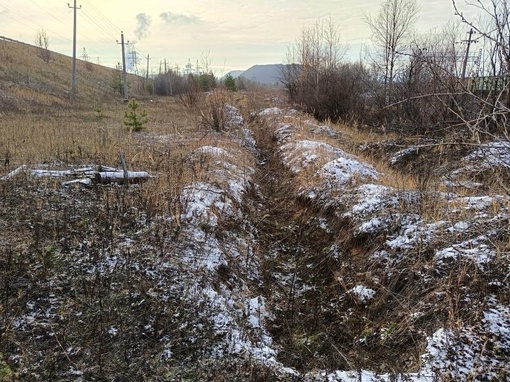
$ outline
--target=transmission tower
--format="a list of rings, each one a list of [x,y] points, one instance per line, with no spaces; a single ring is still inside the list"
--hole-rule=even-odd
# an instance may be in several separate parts
[[[82,55],[81,57],[83,61],[88,62],[89,62],[89,56],[86,51],[86,49],[84,46]]]
[[[185,65],[186,71],[186,75],[190,76],[192,69],[192,65],[190,59],[188,59],[188,62],[186,66]]]
[[[138,57],[136,49],[134,45],[132,45],[132,48],[130,54],[131,68],[135,74],[136,72],[137,74],[138,58]]]

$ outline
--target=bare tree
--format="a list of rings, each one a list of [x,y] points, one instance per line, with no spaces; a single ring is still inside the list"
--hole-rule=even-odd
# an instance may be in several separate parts
[[[402,59],[402,65],[395,74],[395,82],[392,88],[392,103],[384,108],[385,114],[383,118],[387,124],[396,124],[400,131],[407,131],[413,133],[437,133],[442,130],[456,118],[452,111],[464,107],[461,96],[463,85],[459,78],[461,68],[462,54],[457,43],[460,39],[458,25],[450,24],[440,30],[427,32],[420,36],[416,36],[410,44],[409,53],[405,54],[407,62]]]
[[[489,55],[493,76],[510,76],[510,3],[506,0],[495,0],[485,1],[477,0],[467,4],[469,7],[474,8],[481,12],[482,16],[482,21],[485,16],[485,21],[476,22],[467,18],[457,5],[456,1],[452,0],[456,15],[461,18],[462,22],[468,25],[484,39],[490,43],[491,47]],[[508,86],[509,78],[506,79],[506,90],[507,94],[506,101],[506,108],[510,108],[510,91],[508,91]]]
[[[362,64],[347,64],[342,61],[347,50],[340,42],[338,27],[329,19],[317,21],[311,28],[304,28],[300,37],[294,45],[289,48],[287,56],[288,65],[282,66],[281,81],[286,88],[292,100],[300,105],[308,112],[312,113],[317,119],[322,120],[328,119],[337,120],[353,117],[358,113],[359,109],[363,104],[360,99],[365,87],[361,83],[366,79],[367,73]]]
[[[46,32],[44,29],[40,29],[36,34],[35,41],[36,46],[39,48],[39,55],[44,61],[48,63],[50,61],[51,57],[51,53],[49,49],[50,42]]]
[[[398,59],[406,48],[409,38],[413,31],[414,24],[417,19],[419,8],[416,0],[383,0],[379,13],[374,17],[365,14],[365,21],[372,31],[372,38],[381,50],[381,62],[377,65],[382,73],[384,85],[384,95],[385,103],[389,103],[389,96],[388,92],[391,88],[395,77],[395,67]]]
[[[212,67],[213,59],[211,56],[211,54],[209,50],[207,53],[202,53],[201,58],[201,67],[203,72],[209,74],[207,73],[212,73]]]

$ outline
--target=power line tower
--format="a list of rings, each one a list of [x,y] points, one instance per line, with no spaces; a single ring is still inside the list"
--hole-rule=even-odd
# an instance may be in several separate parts
[[[81,5],[77,8],[76,0],[74,0],[74,3],[72,7],[68,2],[68,7],[72,9],[73,9],[74,18],[73,31],[73,53],[72,74],[72,92],[73,96],[75,95],[76,91],[76,51],[77,29],[77,9],[81,9]]]
[[[138,53],[134,45],[132,45],[132,48],[130,54],[131,68],[134,73],[137,73],[138,59]]]
[[[83,61],[88,62],[89,62],[89,54],[88,56],[85,46],[83,49],[83,52],[81,57]]]
[[[128,101],[128,88],[127,79],[126,62],[125,49],[125,45],[129,45],[129,41],[125,42],[124,41],[124,35],[122,31],[121,32],[121,42],[119,43],[118,39],[116,44],[120,44],[122,48],[122,64],[123,74],[122,72],[123,78],[123,91],[124,101]]]
[[[186,66],[185,65],[186,71],[186,75],[190,76],[192,69],[192,65],[190,59],[188,59],[188,62]]]

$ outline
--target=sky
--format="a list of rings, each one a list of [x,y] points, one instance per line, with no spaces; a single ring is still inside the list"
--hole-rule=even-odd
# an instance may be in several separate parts
[[[363,20],[364,14],[375,15],[380,7],[380,0],[216,0],[212,1],[198,0],[144,0],[140,1],[124,0],[76,0],[77,12],[77,58],[86,57],[89,61],[112,67],[121,62],[121,32],[124,32],[128,60],[136,54],[139,72],[145,70],[149,62],[149,72],[155,73],[166,64],[168,68],[184,70],[187,65],[203,67],[207,66],[217,74],[222,75],[232,70],[244,70],[255,64],[285,63],[288,48],[295,43],[302,30],[312,26],[317,20],[330,18],[339,29],[341,43],[348,47],[348,58],[358,60],[363,47],[370,46],[370,30]],[[37,33],[43,30],[49,38],[49,49],[72,57],[73,19],[74,0],[0,0],[0,35],[23,42],[34,44]],[[451,0],[418,0],[421,11],[416,29],[423,32],[440,27],[455,18]],[[465,1],[456,1],[463,6]]]

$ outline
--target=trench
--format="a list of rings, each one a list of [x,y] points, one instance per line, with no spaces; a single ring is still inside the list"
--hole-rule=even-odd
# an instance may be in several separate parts
[[[303,373],[315,370],[355,370],[366,369],[378,372],[403,372],[413,368],[408,359],[419,359],[418,345],[413,338],[402,337],[397,343],[383,343],[379,340],[376,329],[392,318],[386,310],[394,303],[390,301],[383,301],[368,308],[360,305],[346,293],[346,280],[355,281],[364,273],[369,273],[368,255],[371,249],[371,243],[363,238],[354,238],[351,234],[350,222],[339,218],[334,212],[321,210],[308,201],[297,197],[297,183],[292,172],[284,166],[279,156],[277,145],[262,122],[255,121],[250,127],[254,133],[259,155],[254,181],[259,190],[251,195],[254,207],[250,215],[255,227],[263,278],[263,292],[273,317],[266,325],[278,351],[278,361]],[[360,338],[367,338],[366,342],[360,342]]]
[[[337,238],[332,233],[331,227],[338,224],[332,217],[320,213],[310,204],[295,197],[296,193],[296,183],[293,179],[294,175],[285,167],[279,157],[276,145],[262,125],[252,126],[259,149],[259,160],[254,179],[255,183],[260,187],[259,193],[253,197],[259,207],[254,209],[252,219],[256,226],[263,277],[264,292],[274,318],[268,325],[268,329],[279,348],[279,361],[302,372],[315,369],[345,369],[350,367],[327,334],[331,328],[339,324],[334,317],[322,313],[324,306],[331,303],[331,294],[334,290],[334,271],[337,267],[333,252]]]

